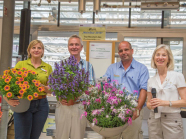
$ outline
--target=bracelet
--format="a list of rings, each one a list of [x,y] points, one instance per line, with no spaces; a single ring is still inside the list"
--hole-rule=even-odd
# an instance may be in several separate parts
[[[171,101],[169,101],[169,107],[173,106],[172,105]]]
[[[137,116],[141,115],[140,114],[140,109],[136,108],[135,110],[137,111]]]

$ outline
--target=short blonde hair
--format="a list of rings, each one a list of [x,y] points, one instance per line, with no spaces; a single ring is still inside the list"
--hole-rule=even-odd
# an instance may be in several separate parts
[[[44,46],[42,42],[39,40],[34,40],[32,41],[31,41],[27,49],[28,57],[29,58],[31,58],[30,49],[35,45],[39,43],[44,51]],[[41,57],[42,58],[43,57],[43,53]]]
[[[172,52],[170,48],[170,46],[163,44],[161,44],[157,46],[153,53],[151,61],[151,67],[155,69],[157,69],[157,67],[154,61],[154,58],[157,51],[158,50],[162,48],[167,51],[168,56],[169,60],[167,64],[168,71],[169,70],[174,70],[174,60]]]

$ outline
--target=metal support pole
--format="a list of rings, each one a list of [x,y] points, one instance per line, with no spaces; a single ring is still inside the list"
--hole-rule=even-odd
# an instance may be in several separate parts
[[[95,12],[93,12],[93,16],[92,23],[95,24]]]
[[[132,27],[131,26],[131,8],[129,8],[129,15],[128,28]],[[131,6],[131,2],[130,1],[129,6]]]
[[[28,8],[30,11],[30,1],[28,1]]]
[[[60,24],[60,2],[58,2],[58,18],[57,25],[59,28]]]
[[[163,44],[163,38],[161,38],[161,44]]]
[[[162,11],[162,15],[161,24],[161,28],[164,28],[164,11]]]
[[[162,14],[161,25],[162,30],[164,27],[164,11],[162,11]],[[163,38],[161,38],[161,44],[163,44]]]
[[[0,75],[2,75],[4,70],[7,70],[9,66],[10,67],[11,67],[12,59],[12,49],[13,43],[14,25],[14,18],[15,4],[15,0],[4,0],[4,7],[3,16],[2,33],[1,49],[0,60],[1,65],[0,68]],[[7,133],[8,115],[8,105],[7,103],[3,98],[2,103],[2,110],[3,114],[2,119],[0,123],[0,139],[7,139]]]

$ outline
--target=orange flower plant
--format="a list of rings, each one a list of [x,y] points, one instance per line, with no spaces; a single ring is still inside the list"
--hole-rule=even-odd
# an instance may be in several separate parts
[[[40,92],[44,91],[44,87],[40,87],[40,82],[37,78],[37,74],[36,72],[31,70],[27,70],[26,68],[16,69],[12,68],[14,69],[6,70],[4,71],[4,75],[0,76],[0,92],[4,97],[5,95],[8,99],[12,99],[16,97],[17,97],[20,99],[27,99],[31,101],[31,100],[38,97],[38,92]]]

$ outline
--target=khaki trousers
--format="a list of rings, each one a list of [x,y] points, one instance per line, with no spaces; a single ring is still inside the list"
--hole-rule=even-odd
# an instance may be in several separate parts
[[[55,115],[56,129],[56,139],[83,139],[84,137],[86,125],[86,119],[83,115],[82,119],[80,119],[81,115],[85,111],[79,108],[83,106],[81,104],[77,104],[69,106],[62,105],[60,102],[57,102]]]
[[[108,138],[104,138],[104,137],[101,139],[120,139],[122,136],[122,139],[143,139],[143,131],[141,130],[143,115],[143,110],[144,112],[143,108],[140,112],[140,116],[134,120],[132,121],[132,125],[130,125],[119,135],[114,137]]]
[[[151,111],[150,114],[150,116],[148,120],[149,139],[184,139],[183,127],[182,120],[180,113],[161,113],[161,117],[156,119],[154,117],[154,112]]]

